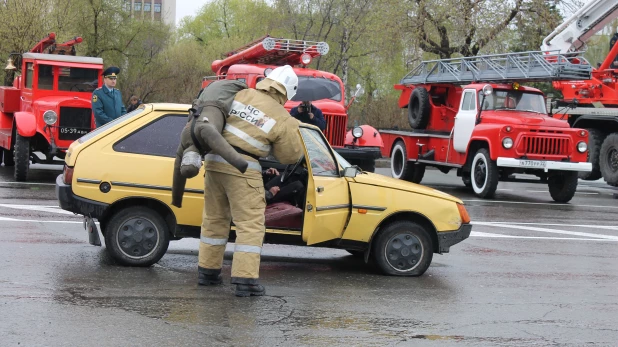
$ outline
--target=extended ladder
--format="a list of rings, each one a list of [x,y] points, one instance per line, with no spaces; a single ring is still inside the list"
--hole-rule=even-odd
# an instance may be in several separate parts
[[[418,84],[435,83],[466,84],[478,82],[494,82],[498,83],[520,81],[586,80],[591,78],[592,68],[587,60],[577,53],[563,54],[556,51],[531,51],[523,52],[436,60],[424,61],[405,76],[399,83],[404,84]]]

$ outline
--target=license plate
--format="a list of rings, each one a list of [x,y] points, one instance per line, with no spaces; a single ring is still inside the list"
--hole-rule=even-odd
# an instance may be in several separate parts
[[[547,165],[545,161],[525,160],[520,160],[519,162],[519,166],[526,167],[543,168],[547,167],[545,166]]]
[[[82,129],[67,127],[61,127],[60,129],[60,133],[63,134],[80,135],[84,135],[88,133],[89,131],[90,130]]]

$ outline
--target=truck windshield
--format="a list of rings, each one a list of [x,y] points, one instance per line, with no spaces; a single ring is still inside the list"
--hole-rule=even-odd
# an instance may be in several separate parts
[[[546,114],[546,109],[544,103],[544,99],[541,94],[535,93],[512,90],[494,90],[492,94],[488,96],[484,96],[481,90],[478,96],[479,102],[484,99],[482,110],[502,110],[528,112]]]
[[[50,65],[40,64],[39,69],[38,88],[45,90],[53,90],[54,76],[58,73],[58,90],[62,91],[83,92],[93,92],[98,86],[98,75],[100,70],[96,69],[81,68],[75,67],[57,67]]]
[[[331,80],[324,78],[318,77],[302,76],[298,76],[299,80],[299,85],[305,81],[309,81],[314,79],[318,79],[333,89],[338,91],[338,93],[328,99],[336,101],[341,101],[342,99],[341,87],[339,83],[337,81]]]

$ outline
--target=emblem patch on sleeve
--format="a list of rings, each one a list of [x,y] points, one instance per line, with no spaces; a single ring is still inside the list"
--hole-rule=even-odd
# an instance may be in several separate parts
[[[93,95],[92,100],[92,102],[96,103],[98,100],[98,99],[97,95]]]

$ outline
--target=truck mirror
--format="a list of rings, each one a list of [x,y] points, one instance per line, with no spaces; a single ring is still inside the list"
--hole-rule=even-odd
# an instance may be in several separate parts
[[[356,87],[355,94],[354,92],[354,97],[356,97],[360,95],[364,94],[364,90],[360,84],[357,84]]]
[[[483,87],[483,94],[484,96],[488,96],[492,94],[493,92],[493,87],[491,85],[487,84]]]
[[[347,177],[352,178],[356,177],[358,173],[358,168],[354,166],[349,166],[351,167],[346,167],[343,171],[343,177]]]

